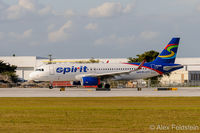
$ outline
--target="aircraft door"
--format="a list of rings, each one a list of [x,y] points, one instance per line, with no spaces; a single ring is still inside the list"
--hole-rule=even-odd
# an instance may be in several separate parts
[[[54,66],[53,65],[49,65],[49,73],[50,75],[54,75],[55,74],[54,70]]]

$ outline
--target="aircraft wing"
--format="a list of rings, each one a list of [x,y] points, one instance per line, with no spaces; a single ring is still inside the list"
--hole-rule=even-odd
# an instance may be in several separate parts
[[[107,78],[112,77],[123,74],[130,74],[132,72],[137,71],[141,69],[145,62],[145,60],[141,62],[137,69],[133,70],[123,71],[117,72],[113,72],[98,74],[87,74],[82,77],[100,77]]]

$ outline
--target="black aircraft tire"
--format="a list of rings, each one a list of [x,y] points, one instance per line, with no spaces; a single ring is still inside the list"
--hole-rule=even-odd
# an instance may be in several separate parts
[[[50,84],[49,89],[53,89],[53,86],[51,85]]]
[[[105,88],[108,89],[110,89],[110,84],[105,84]]]

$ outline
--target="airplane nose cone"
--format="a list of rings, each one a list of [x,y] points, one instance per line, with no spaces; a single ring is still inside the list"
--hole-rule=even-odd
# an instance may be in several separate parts
[[[30,73],[29,75],[29,79],[32,80],[33,80],[33,73]]]
[[[35,80],[37,75],[35,74],[37,73],[33,72],[32,73],[31,72],[29,76],[30,80]]]

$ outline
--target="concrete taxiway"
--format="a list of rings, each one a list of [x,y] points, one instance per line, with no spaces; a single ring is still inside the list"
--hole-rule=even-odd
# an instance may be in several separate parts
[[[51,90],[47,88],[0,88],[0,97],[181,97],[200,96],[200,87],[196,87],[192,88],[178,88],[178,90],[176,91],[158,91],[154,90],[157,88],[143,88],[142,91],[137,91],[137,89],[135,88],[119,88],[121,89],[114,88],[110,91],[96,91],[95,88],[89,88],[91,89],[85,88],[68,88],[64,91],[60,91],[60,89],[59,88],[55,88]]]

